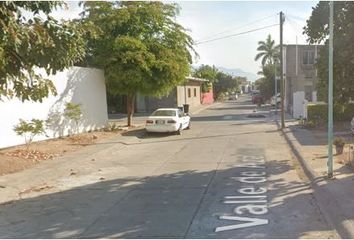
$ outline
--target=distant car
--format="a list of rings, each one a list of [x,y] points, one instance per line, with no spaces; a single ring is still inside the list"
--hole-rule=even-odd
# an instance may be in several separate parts
[[[237,100],[238,99],[238,95],[234,93],[230,94],[229,93],[229,98],[227,99],[232,100]]]
[[[277,95],[277,97],[275,100],[275,95],[271,97],[271,105],[273,106],[278,105],[276,106],[280,106],[281,102],[281,97],[279,92]]]
[[[147,119],[145,128],[147,132],[173,132],[181,135],[181,131],[185,129],[189,129],[191,126],[190,116],[182,111],[181,109],[175,108],[159,108],[152,113]]]
[[[263,100],[262,96],[258,93],[253,93],[252,96],[252,103],[255,104],[260,104],[264,101]]]
[[[354,116],[351,121],[351,130],[353,134],[354,132]]]

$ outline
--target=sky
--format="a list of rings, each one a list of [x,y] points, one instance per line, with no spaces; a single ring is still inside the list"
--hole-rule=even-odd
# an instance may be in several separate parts
[[[317,1],[212,1],[176,1],[181,8],[180,13],[176,20],[187,29],[189,33],[197,43],[204,40],[208,40],[257,29],[279,23],[279,12],[282,11],[285,15],[283,44],[306,44],[306,36],[302,35],[303,28],[312,11],[312,7],[316,6]],[[258,41],[265,40],[269,33],[278,45],[279,41],[279,25],[224,39],[195,45],[195,49],[200,57],[194,59],[194,65],[206,64],[224,67],[234,69],[239,68],[245,71],[256,74],[260,69],[260,61],[256,62],[254,58],[257,53]],[[67,19],[77,17],[81,10],[78,6],[78,2],[68,2],[68,10],[59,10],[53,13],[54,17]]]

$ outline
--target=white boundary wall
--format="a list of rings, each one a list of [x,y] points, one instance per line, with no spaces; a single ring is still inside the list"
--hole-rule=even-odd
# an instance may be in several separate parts
[[[105,82],[103,70],[89,68],[73,67],[72,68],[59,72],[55,75],[47,76],[43,70],[37,70],[43,76],[53,81],[57,90],[57,96],[50,96],[41,103],[28,101],[22,102],[16,99],[0,101],[0,148],[23,144],[25,143],[23,137],[17,136],[13,129],[20,119],[29,120],[33,118],[45,120],[51,117],[51,125],[46,130],[47,136],[37,136],[34,141],[49,139],[67,135],[75,131],[75,124],[63,118],[63,113],[66,102],[71,102],[77,104],[81,104],[81,109],[83,114],[79,128],[80,132],[97,129],[104,127],[108,120]]]
[[[304,106],[303,108],[305,97],[305,92],[303,91],[300,91],[293,93],[293,117],[297,119],[304,118]]]

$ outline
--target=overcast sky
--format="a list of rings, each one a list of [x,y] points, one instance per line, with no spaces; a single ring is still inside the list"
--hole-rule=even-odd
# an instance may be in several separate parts
[[[318,1],[274,1],[274,2],[262,1],[177,1],[181,8],[177,21],[190,31],[189,33],[195,41],[207,40],[248,31],[279,23],[279,12],[282,10],[286,17],[284,25],[284,44],[296,43],[296,37],[299,44],[306,44],[306,36],[302,35],[303,28],[312,11],[312,7],[316,5]],[[256,49],[260,40],[265,40],[269,33],[279,44],[279,26],[272,27],[241,35],[220,40],[197,45],[195,47],[199,55],[199,59],[194,64],[207,64],[231,68],[240,68],[247,72],[257,73],[260,69],[260,63],[253,60],[257,53]],[[60,18],[72,18],[77,17],[81,10],[78,6],[78,2],[69,2],[69,9],[65,10],[55,11],[54,16]]]

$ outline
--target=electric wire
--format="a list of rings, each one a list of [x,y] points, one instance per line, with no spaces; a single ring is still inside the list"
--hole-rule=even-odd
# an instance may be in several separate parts
[[[227,29],[217,33],[209,35],[198,40],[197,42],[200,42],[208,40],[210,38],[215,37],[219,35],[223,34],[230,31],[239,30],[244,28],[248,26],[254,25],[254,24],[265,20],[275,16],[279,15],[279,13],[275,14],[273,14],[266,17],[261,18],[245,24],[243,25],[239,25],[235,27],[233,27],[227,28]]]
[[[196,41],[195,45],[198,45],[215,41],[220,40],[237,36],[253,32],[261,30],[272,27],[280,25],[279,24],[278,22],[277,24],[267,25],[269,26],[264,26],[259,28],[253,29],[246,31],[234,34],[228,35],[221,37],[208,40],[197,42]]]
[[[301,30],[301,26],[294,21],[290,18],[288,17],[290,16],[285,16],[285,19],[286,17],[288,24],[289,22],[289,26],[291,26],[296,33],[300,32],[298,31],[299,29],[297,28],[298,26]],[[307,41],[302,32],[300,35],[299,33],[299,35],[302,39],[302,40],[306,42]],[[296,35],[298,36],[298,34]]]

